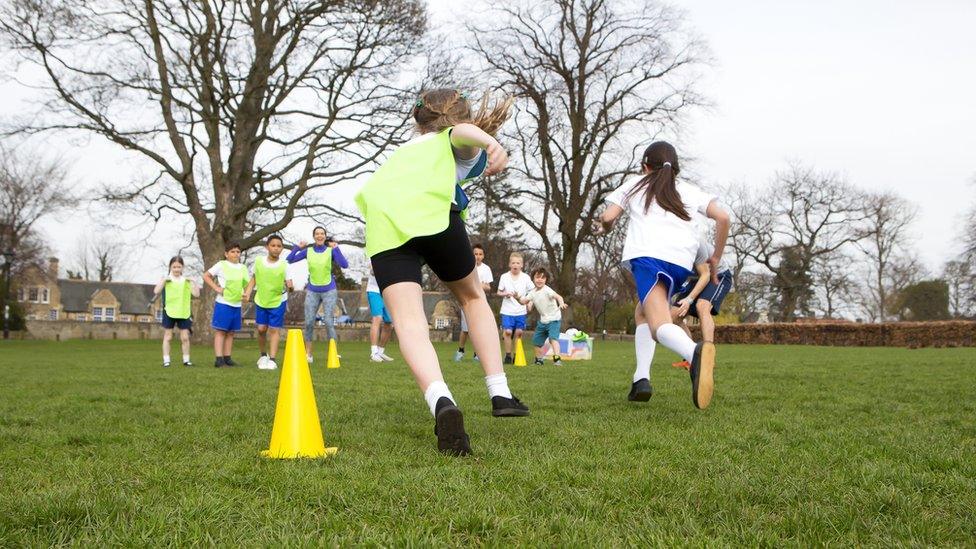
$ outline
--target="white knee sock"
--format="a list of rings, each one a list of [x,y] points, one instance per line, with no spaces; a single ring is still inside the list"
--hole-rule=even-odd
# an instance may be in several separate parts
[[[507,383],[507,378],[505,373],[500,373],[494,375],[486,376],[485,379],[488,391],[489,397],[499,396],[510,399],[513,397]]]
[[[635,334],[636,361],[637,365],[633,377],[633,381],[635,382],[641,379],[650,379],[650,374],[651,366],[656,347],[656,343],[652,338],[650,329],[648,324],[644,323],[637,326]]]
[[[431,383],[426,390],[424,394],[425,400],[427,401],[431,414],[435,416],[437,401],[442,397],[446,397],[454,403],[454,399],[448,387],[445,382],[441,380],[438,380]]]
[[[690,362],[692,361],[696,344],[681,328],[672,323],[668,323],[659,327],[656,332],[657,340],[668,348],[676,352],[686,360]]]

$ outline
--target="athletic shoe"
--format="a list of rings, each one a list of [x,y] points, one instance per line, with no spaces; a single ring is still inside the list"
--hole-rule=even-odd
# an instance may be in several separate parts
[[[264,369],[271,370],[276,370],[278,366],[275,359],[269,357],[266,363],[266,368]]]
[[[476,354],[473,355],[473,360],[477,362],[480,362],[480,357]]]
[[[239,364],[233,361],[230,356],[226,356],[224,359],[224,365],[230,367],[234,367],[239,366]]]
[[[689,371],[692,384],[692,399],[696,408],[703,409],[708,407],[713,396],[714,384],[713,374],[715,363],[715,348],[713,343],[705,342],[700,342],[696,346]]]
[[[492,408],[492,415],[496,417],[511,417],[528,416],[530,413],[528,407],[522,403],[514,395],[511,399],[499,396],[495,396],[491,398]]]
[[[168,367],[170,366],[170,362],[168,361],[164,361],[162,365],[164,367]]]
[[[186,367],[192,367],[193,365],[191,361],[186,361],[182,364]]]
[[[512,355],[508,354],[507,353],[502,363],[507,365],[509,364],[513,364],[513,360]]]
[[[629,401],[634,401],[645,402],[649,400],[654,392],[648,379],[643,378],[633,383],[628,398]]]
[[[384,361],[391,362],[395,359],[389,356],[384,353],[379,353],[380,358]]]
[[[258,359],[257,364],[258,369],[266,369],[266,363],[268,359],[267,355],[263,355]]]
[[[216,357],[214,363],[214,367],[219,368],[225,366],[223,357]]]
[[[555,366],[560,366],[562,365],[561,358],[559,355],[555,355],[553,359],[553,362]]]
[[[378,353],[371,354],[370,359],[373,362],[383,362],[383,358],[378,354],[380,353]]]
[[[453,358],[454,362],[458,362],[462,361],[464,357],[464,353],[461,351],[456,351]]]
[[[456,456],[462,456],[470,454],[471,450],[469,438],[464,429],[463,420],[463,415],[454,403],[447,397],[440,397],[435,406],[435,427],[434,432],[438,440],[438,450],[443,453]]]
[[[690,363],[687,361],[681,361],[672,363],[672,367],[677,368],[682,368],[688,370],[690,367]]]
[[[307,355],[307,362],[310,364],[314,362],[313,356],[311,355]]]
[[[544,360],[542,358],[538,358],[538,357],[534,359],[534,365],[541,366],[545,365],[544,364]]]

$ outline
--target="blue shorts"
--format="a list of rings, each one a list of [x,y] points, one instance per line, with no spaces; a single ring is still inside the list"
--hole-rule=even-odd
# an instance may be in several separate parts
[[[509,315],[501,314],[501,328],[506,331],[511,330],[513,331],[519,329],[524,330],[526,326],[526,315]]]
[[[241,327],[241,307],[236,307],[221,303],[215,303],[211,326],[213,329],[227,332],[240,331]]]
[[[539,322],[536,326],[533,338],[533,343],[535,347],[540,347],[544,346],[547,339],[559,340],[561,320],[556,320],[547,323]]]
[[[161,323],[163,328],[168,330],[169,329],[177,328],[181,330],[192,330],[192,321],[190,318],[184,319],[174,319],[168,316],[164,310],[162,314],[162,318]]]
[[[698,297],[696,301],[704,300],[711,303],[711,316],[717,316],[720,312],[720,307],[732,286],[733,278],[731,271],[727,270],[718,274],[719,282],[718,286],[710,281]],[[689,281],[678,296],[678,299],[684,299],[691,291],[693,286]],[[697,318],[699,317],[697,309],[693,304],[689,309],[688,314]]]
[[[382,316],[384,323],[391,323],[392,321],[385,307],[381,294],[377,292],[367,292],[368,299],[371,317],[375,317]]]
[[[628,268],[632,273],[636,282],[638,297],[642,304],[651,290],[658,282],[662,282],[667,286],[669,303],[673,294],[678,291],[687,278],[693,273],[689,270],[678,265],[661,260],[647,257],[638,257],[624,262],[624,266]]]
[[[255,323],[258,325],[264,325],[273,328],[284,328],[284,323],[285,315],[287,308],[287,301],[283,301],[276,308],[264,308],[255,304]]]

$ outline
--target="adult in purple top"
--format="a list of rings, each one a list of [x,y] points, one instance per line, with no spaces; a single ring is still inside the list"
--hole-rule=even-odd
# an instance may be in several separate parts
[[[304,338],[308,357],[311,361],[313,346],[313,327],[320,305],[323,309],[323,316],[330,339],[337,339],[334,323],[334,310],[337,300],[336,284],[331,272],[333,262],[341,268],[348,268],[348,262],[341,252],[335,240],[327,237],[326,230],[320,226],[313,228],[313,244],[310,250],[307,242],[303,240],[299,242],[297,247],[293,248],[286,259],[289,264],[307,260],[309,268],[309,278],[305,288],[304,319]]]

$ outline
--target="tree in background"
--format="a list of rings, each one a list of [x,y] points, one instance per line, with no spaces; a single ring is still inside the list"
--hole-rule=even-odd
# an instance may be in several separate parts
[[[976,268],[973,261],[963,258],[949,261],[945,264],[942,275],[948,286],[949,294],[949,306],[952,316],[956,318],[964,318],[976,316]]]
[[[104,233],[96,237],[89,234],[79,238],[75,248],[75,256],[73,260],[73,267],[67,270],[68,277],[73,279],[106,282],[111,281],[119,277],[125,263],[124,253],[117,240],[108,238]]]
[[[923,321],[949,319],[949,288],[945,280],[926,280],[906,286],[899,294],[895,304],[895,310],[900,320]]]
[[[841,312],[848,310],[857,285],[852,270],[842,266],[851,264],[851,258],[844,254],[838,253],[822,256],[815,261],[811,272],[812,284],[815,295],[813,299],[813,308],[825,318],[837,318]]]
[[[893,192],[867,193],[863,199],[864,220],[861,226],[861,237],[857,240],[856,245],[869,261],[868,269],[869,283],[864,286],[866,312],[872,320],[885,321],[893,299],[908,281],[903,280],[896,265],[910,260],[910,240],[908,232],[918,213],[918,208]]]
[[[469,27],[470,47],[494,83],[520,99],[512,124],[502,137],[512,154],[509,177],[489,188],[492,204],[526,227],[539,242],[553,272],[555,289],[570,300],[576,296],[580,251],[592,238],[591,221],[608,193],[638,167],[633,151],[636,145],[645,146],[658,134],[674,131],[682,114],[703,102],[694,90],[696,68],[704,59],[704,47],[686,28],[680,12],[664,4],[648,1],[624,3],[601,0],[520,0],[494,4]]]

